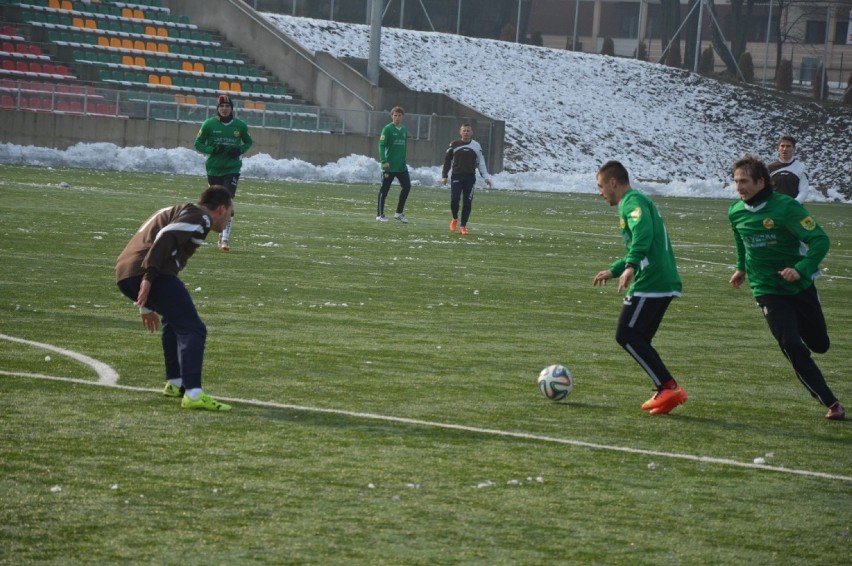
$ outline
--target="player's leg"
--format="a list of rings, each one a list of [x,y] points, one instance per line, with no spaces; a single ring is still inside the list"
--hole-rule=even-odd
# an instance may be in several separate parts
[[[808,289],[797,295],[790,297],[794,302],[801,338],[811,351],[822,354],[828,351],[830,347],[830,340],[818,293],[815,285],[811,285]]]
[[[452,231],[456,231],[458,224],[459,213],[460,207],[460,202],[462,194],[462,184],[460,179],[455,176],[451,178],[450,187],[450,206],[452,218],[450,229]]]
[[[658,329],[664,315],[671,301],[671,297],[655,298],[633,296],[625,297],[616,332],[616,341],[623,348],[635,359],[652,380],[657,388],[669,387],[674,379],[651,343]]]
[[[395,174],[400,184],[401,188],[396,211],[396,215],[403,215],[404,209],[411,187],[410,175],[408,171],[404,171]]]
[[[231,218],[219,237],[219,246],[221,251],[230,251],[230,240],[234,214],[234,209],[232,209]],[[221,177],[222,180],[221,185],[223,186],[230,192],[232,199],[235,198],[240,174],[231,174]]]
[[[461,216],[461,226],[466,227],[468,221],[472,210],[472,204],[475,181],[475,175],[470,175],[463,179],[462,190],[463,194]]]
[[[394,177],[392,173],[382,173],[382,179],[378,195],[376,220],[381,221],[386,221],[385,214],[384,216],[385,203]]]
[[[800,324],[796,309],[796,299],[789,296],[773,295],[757,296],[757,303],[771,331],[783,353],[791,364],[799,380],[812,396],[828,408],[838,401],[827,384],[821,371],[811,356],[811,352],[802,340],[800,333]]]

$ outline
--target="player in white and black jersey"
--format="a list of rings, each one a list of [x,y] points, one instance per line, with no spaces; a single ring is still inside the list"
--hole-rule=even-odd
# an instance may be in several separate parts
[[[472,210],[472,202],[477,169],[484,180],[487,187],[492,187],[492,181],[487,169],[480,144],[472,139],[472,128],[470,124],[466,123],[460,127],[460,139],[451,142],[445,156],[440,183],[446,184],[451,170],[451,206],[452,220],[450,224],[450,231],[456,232],[457,227],[462,235],[468,234],[466,226]],[[464,199],[461,208],[461,220],[459,224],[459,204],[463,195]]]
[[[804,203],[809,190],[809,185],[807,172],[802,162],[795,157],[796,139],[789,135],[782,135],[778,143],[778,159],[767,166],[775,192],[787,195],[795,199],[800,203]]]

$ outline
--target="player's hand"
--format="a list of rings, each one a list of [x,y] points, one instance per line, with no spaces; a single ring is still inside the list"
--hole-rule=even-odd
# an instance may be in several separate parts
[[[144,278],[140,284],[140,288],[135,305],[143,309],[147,303],[147,301],[151,288],[151,281]]]
[[[613,278],[612,272],[608,270],[600,271],[593,279],[593,286],[605,285],[607,281]]]
[[[628,266],[624,271],[619,278],[619,285],[617,290],[619,293],[627,289],[630,285],[633,280],[635,273],[635,269]]]
[[[241,151],[239,147],[232,147],[227,149],[227,155],[232,158],[237,157],[241,155]]]
[[[493,186],[493,184],[492,180],[488,179],[485,180],[485,185],[490,188],[494,187]]]
[[[778,272],[781,277],[788,282],[796,282],[800,280],[801,276],[798,271],[794,268],[788,267]]]
[[[213,150],[211,151],[211,155],[216,155],[222,153],[226,150],[225,146],[221,144],[217,144],[213,146]]]
[[[440,180],[440,181],[442,185],[446,185],[448,180],[446,177],[442,177]]]
[[[745,272],[741,271],[735,271],[730,279],[730,283],[733,288],[739,288],[744,281],[746,277]]]
[[[158,314],[153,311],[145,313],[141,313],[141,317],[142,323],[145,329],[152,333],[158,330],[160,325],[160,319]]]
[[[382,168],[385,169],[389,169],[390,165],[390,163],[388,162],[386,162],[382,164]]]

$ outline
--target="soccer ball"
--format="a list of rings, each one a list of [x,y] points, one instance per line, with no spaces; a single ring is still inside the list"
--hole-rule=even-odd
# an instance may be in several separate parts
[[[565,398],[573,391],[574,379],[570,371],[562,365],[554,364],[543,369],[540,373],[537,382],[540,392],[547,398],[554,401],[561,400]]]

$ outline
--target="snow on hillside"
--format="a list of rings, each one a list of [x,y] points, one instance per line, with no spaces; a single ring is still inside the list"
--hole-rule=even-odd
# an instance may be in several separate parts
[[[812,102],[787,100],[761,89],[738,87],[669,67],[631,60],[445,34],[382,28],[381,65],[414,90],[446,94],[506,124],[506,172],[593,176],[593,172],[607,159],[621,159],[637,180],[668,186],[667,194],[715,193],[729,183],[731,162],[748,152],[769,160],[774,158],[777,137],[788,132],[799,139],[799,155],[810,171],[814,188],[852,193],[852,109],[834,107],[828,112]],[[324,51],[340,57],[367,58],[369,51],[369,26],[264,13],[265,17],[310,51]]]

